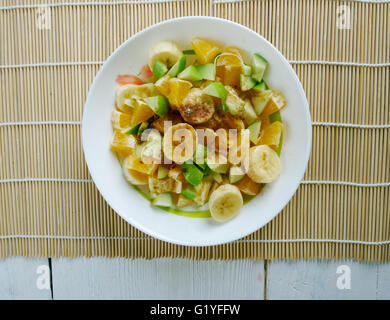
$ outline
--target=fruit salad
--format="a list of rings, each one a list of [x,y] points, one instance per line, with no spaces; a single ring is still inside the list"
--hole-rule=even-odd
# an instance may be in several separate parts
[[[147,55],[147,63],[140,70],[138,75],[117,75],[118,86],[115,93],[115,106],[111,118],[114,131],[110,147],[120,161],[125,179],[150,201],[152,205],[174,213],[195,217],[210,217],[221,222],[229,220],[236,216],[244,204],[259,193],[264,185],[277,179],[281,171],[280,153],[282,148],[283,126],[280,111],[287,103],[280,92],[270,88],[266,83],[267,60],[258,52],[248,57],[240,48],[220,45],[208,39],[194,37],[186,48],[182,48],[172,41],[160,41],[150,48]]]

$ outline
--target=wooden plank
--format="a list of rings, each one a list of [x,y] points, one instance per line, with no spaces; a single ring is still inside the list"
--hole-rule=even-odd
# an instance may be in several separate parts
[[[19,300],[36,299],[42,300],[51,299],[50,278],[50,271],[48,263],[48,259],[42,258],[9,257],[0,261],[0,300]]]
[[[281,261],[269,262],[267,268],[267,291],[266,295],[267,299],[307,299],[311,300],[334,299],[376,299],[377,279],[377,264],[373,263],[362,263],[355,261],[324,261],[302,260],[300,261]],[[348,277],[350,280],[350,287],[348,290]],[[340,273],[337,273],[338,269]]]
[[[231,261],[196,261],[181,259],[172,259],[168,258],[148,260],[132,260],[120,258],[111,259],[99,258],[81,258],[75,259],[62,258],[52,259],[53,293],[54,299],[263,299],[264,293],[264,265],[262,261],[239,260]]]
[[[378,268],[377,287],[377,299],[384,300],[389,300],[390,298],[390,263],[380,263],[382,264],[378,264]]]

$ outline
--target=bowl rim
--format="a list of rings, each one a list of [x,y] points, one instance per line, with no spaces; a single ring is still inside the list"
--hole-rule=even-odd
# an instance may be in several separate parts
[[[312,140],[312,124],[309,106],[305,92],[301,83],[296,73],[289,62],[279,50],[270,42],[258,33],[243,25],[233,21],[221,18],[209,16],[187,16],[169,19],[159,22],[141,30],[130,37],[114,50],[99,69],[93,80],[88,92],[84,107],[81,125],[81,134],[83,151],[86,164],[90,175],[100,194],[111,208],[125,221],[141,231],[159,240],[179,245],[199,247],[203,247],[219,245],[233,242],[251,234],[256,231],[262,228],[276,217],[290,201],[300,185],[307,168],[311,150]],[[281,60],[285,62],[288,70],[292,75],[298,86],[299,93],[304,99],[304,106],[306,121],[308,125],[306,134],[308,139],[304,159],[305,164],[304,169],[300,175],[299,179],[294,183],[288,196],[276,206],[276,214],[265,221],[262,226],[255,225],[254,227],[245,229],[245,231],[241,232],[233,238],[228,240],[218,240],[196,239],[196,243],[191,239],[186,242],[173,239],[155,232],[142,225],[130,217],[125,217],[119,213],[117,206],[109,201],[107,196],[100,191],[102,186],[95,180],[95,174],[90,169],[90,163],[86,145],[87,145],[85,135],[87,114],[89,112],[87,107],[90,103],[97,81],[110,59],[119,54],[122,48],[126,46],[131,41],[139,37],[142,37],[144,33],[159,27],[165,24],[195,19],[202,21],[215,20],[234,25],[260,38],[272,47]]]

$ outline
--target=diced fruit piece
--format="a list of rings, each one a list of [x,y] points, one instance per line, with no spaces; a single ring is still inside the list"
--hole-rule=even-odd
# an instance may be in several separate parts
[[[198,37],[196,37],[191,40],[191,44],[196,54],[198,60],[200,64],[203,64],[212,62],[216,55],[220,52],[220,48],[209,41],[202,39]]]
[[[278,110],[280,110],[286,106],[287,102],[286,100],[281,93],[275,90],[272,90],[272,97],[271,97],[269,114],[271,114],[277,111]],[[276,111],[273,111],[274,110]]]
[[[134,75],[124,74],[126,75],[118,75],[116,79],[116,82],[120,85],[134,84],[139,85],[145,84],[145,82],[141,79]]]
[[[242,59],[242,53],[240,49],[236,47],[232,46],[227,46],[229,47],[224,48],[223,53],[230,53],[234,54],[238,56]]]
[[[245,102],[239,97],[237,93],[233,88],[229,86],[225,86],[226,89],[228,94],[227,95],[225,102],[229,112],[233,115],[236,116],[241,115],[241,114],[244,110],[244,108]]]
[[[253,123],[248,127],[249,133],[250,131],[249,137],[250,141],[255,144],[256,144],[259,142],[260,134],[261,122],[259,121],[257,121]]]
[[[202,76],[194,65],[190,65],[190,66],[183,70],[178,76],[179,79],[191,81],[197,81],[202,80]]]
[[[111,149],[114,151],[127,154],[127,153],[131,153],[131,151],[135,148],[136,144],[136,140],[135,136],[131,135],[125,134],[118,130],[114,130],[114,133],[111,142]]]
[[[207,148],[202,144],[197,144],[193,159],[196,164],[201,165],[205,163],[205,161],[207,154]]]
[[[169,169],[165,167],[161,166],[158,167],[157,178],[159,179],[163,179],[167,177],[168,175]]]
[[[199,185],[195,187],[195,190],[197,194],[197,196],[193,199],[196,204],[200,206],[204,205],[208,199],[209,191],[212,185],[212,182],[208,180],[203,180]]]
[[[258,54],[254,54],[252,58],[252,63],[251,61],[253,73],[252,76],[255,80],[260,81],[262,80],[264,73],[268,64],[267,60],[265,58]]]
[[[195,51],[193,49],[189,49],[187,50],[183,50],[183,54],[188,55],[195,55]]]
[[[189,199],[192,199],[190,200],[194,199],[197,195],[197,194],[193,187],[187,187],[187,188],[183,190],[181,194],[186,198]]]
[[[214,172],[212,172],[211,175],[212,179],[216,182],[218,183],[222,183],[223,181],[223,179],[220,173]]]
[[[257,84],[257,85],[253,87],[253,90],[260,91],[260,92],[268,90],[269,88],[265,81],[263,79],[262,81]]]
[[[165,75],[159,79],[155,82],[155,85],[157,89],[162,95],[167,96],[168,96],[170,92],[170,88],[169,83],[170,77],[169,75]]]
[[[158,60],[154,63],[153,68],[153,72],[158,79],[162,77],[168,70],[168,67],[162,62]]]
[[[143,122],[142,122],[139,126],[137,134],[138,137],[141,136],[142,133],[148,128],[149,124],[149,122],[145,121]]]
[[[174,180],[170,178],[158,179],[152,178],[154,177],[149,177],[148,180],[148,184],[150,192],[154,193],[158,193],[158,194],[167,192],[171,192],[173,188]]]
[[[131,114],[121,112],[117,110],[113,110],[111,116],[111,121],[114,129],[117,129],[122,130],[130,126],[131,118]]]
[[[192,86],[191,82],[188,81],[175,78],[173,78],[169,80],[169,93],[168,98],[169,102],[172,107],[178,107],[182,102],[189,92]]]
[[[203,93],[205,93],[205,94],[219,98],[220,98],[223,100],[225,100],[227,96],[227,91],[221,82],[214,82],[210,84],[205,88],[203,89]]]
[[[243,63],[242,70],[242,74],[246,76],[250,76],[252,74],[252,70],[251,66],[244,64]]]
[[[226,158],[220,155],[219,155],[218,159],[215,157],[208,157],[207,160],[207,164],[210,169],[214,172],[223,174],[227,173],[229,169],[229,165]]]
[[[140,78],[145,82],[153,82],[154,78],[155,80],[155,76],[154,74],[150,68],[148,64],[147,64],[143,66],[140,71]]]
[[[134,109],[134,113],[133,113],[131,121],[131,125],[134,126],[142,122],[147,120],[155,114],[153,110],[144,102],[140,100],[137,100],[136,105]]]
[[[126,162],[126,158],[125,160],[122,167],[122,168],[125,179],[133,185],[146,185],[148,182],[148,175],[141,173],[131,169],[128,169],[125,164]]]
[[[215,60],[216,67],[217,66],[223,66],[221,65],[228,66],[236,66],[241,68],[243,64],[241,56],[234,53],[221,53]]]
[[[250,179],[246,174],[245,176],[233,185],[237,186],[242,193],[253,196],[259,193],[261,184],[256,183]]]
[[[192,159],[195,152],[196,147],[197,143],[197,134],[195,130],[192,126],[187,123],[181,123],[171,126],[169,126],[164,135],[163,140],[163,146],[164,154],[167,159],[171,160],[176,163],[182,163]]]
[[[126,158],[126,164],[127,168],[143,173],[148,175],[152,175],[157,169],[158,165],[154,163],[150,163],[148,164],[142,163],[141,159],[136,157],[133,153]]]
[[[188,199],[181,195],[179,195],[177,199],[176,206],[180,208],[181,207],[185,207],[190,205],[191,203],[192,205],[192,200]]]
[[[201,74],[202,78],[203,79],[210,80],[214,81],[215,79],[216,72],[215,65],[214,63],[209,63],[205,64],[196,66],[197,69],[200,74]]]
[[[243,111],[242,116],[247,126],[248,125],[249,125],[256,121],[258,117],[254,109],[250,100],[245,100],[244,110]]]
[[[132,126],[127,128],[122,131],[125,134],[129,134],[127,135],[134,134],[138,134],[139,129],[141,125],[142,124],[138,124],[134,126]]]
[[[275,112],[269,116],[270,122],[272,123],[276,121],[282,122],[282,120],[281,116],[280,111],[277,111]]]
[[[235,86],[239,86],[240,84],[240,77],[242,69],[241,66],[232,66],[218,65],[220,66],[216,66],[216,79],[220,80],[224,85]]]
[[[256,81],[250,76],[246,76],[242,74],[241,73],[240,80],[240,86],[242,91],[247,91],[251,89],[256,85]]]
[[[168,100],[163,96],[159,95],[158,96],[150,97],[144,99],[144,100],[147,104],[157,115],[161,117],[165,117],[169,110]]]
[[[269,146],[275,149],[279,146],[280,141],[283,130],[283,126],[281,122],[277,121],[272,123],[263,130],[262,134],[258,143],[258,144],[262,145],[264,144]]]
[[[184,176],[187,182],[194,186],[196,186],[200,184],[203,178],[203,173],[196,165],[189,163],[183,163],[182,166],[185,169]]]
[[[171,207],[173,203],[171,194],[167,192],[168,193],[162,193],[157,195],[156,197],[152,202],[152,203],[154,206],[167,207]]]
[[[124,85],[117,88],[115,94],[115,103],[117,108],[124,112],[128,113],[132,113],[134,110],[136,102],[138,99],[147,97],[157,95],[158,93],[153,83],[148,84],[140,85],[130,84]]]
[[[232,185],[233,184],[237,182],[242,179],[245,175],[245,173],[241,167],[231,166],[229,172],[229,181]]]
[[[264,110],[266,106],[270,100],[272,96],[272,92],[271,90],[267,90],[262,92],[261,92],[252,97],[251,100],[256,111],[257,115],[260,115]]]
[[[168,76],[173,77],[175,77],[181,72],[185,69],[186,63],[186,56],[182,56],[172,67],[169,71],[168,74]]]

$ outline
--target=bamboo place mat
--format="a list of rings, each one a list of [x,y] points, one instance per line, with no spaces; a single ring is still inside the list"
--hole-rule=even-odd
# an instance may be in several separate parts
[[[1,54],[0,59],[0,211],[0,257],[15,255],[55,257],[93,256],[146,258],[165,257],[185,257],[195,259],[239,259],[349,258],[368,261],[388,261],[390,257],[389,183],[390,179],[390,120],[389,103],[390,73],[390,1],[281,0],[229,1],[222,0],[142,1],[56,2],[52,0],[3,0],[0,5]],[[83,157],[80,122],[87,93],[94,77],[101,65],[114,49],[135,33],[155,23],[171,18],[189,15],[211,15],[236,21],[254,30],[272,42],[290,61],[302,83],[308,98],[313,124],[313,139],[312,152],[304,180],[286,208],[269,224],[247,237],[229,244],[202,248],[173,245],[152,238],[132,227],[118,216],[102,198],[92,182]],[[339,23],[341,5],[345,13],[350,12],[350,29],[341,29]]]

